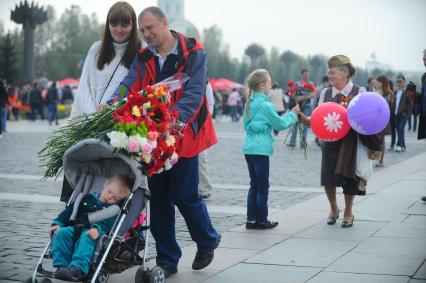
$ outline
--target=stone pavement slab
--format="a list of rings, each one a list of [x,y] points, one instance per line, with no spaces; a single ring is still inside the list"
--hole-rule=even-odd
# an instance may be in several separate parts
[[[418,270],[414,276],[414,278],[421,279],[425,279],[426,281],[426,263],[423,263],[419,270]]]
[[[420,265],[425,260],[423,256],[392,254],[390,254],[353,251],[343,256],[334,263],[324,270],[329,271],[355,273],[367,273],[374,274],[397,275],[413,276]]]
[[[263,264],[288,265],[300,266],[321,267],[326,267],[336,259],[344,254],[360,243],[356,241],[343,241],[335,240],[333,241],[318,239],[291,238],[276,245],[272,248],[266,250],[246,260],[245,262]]]
[[[304,282],[316,274],[321,270],[320,268],[308,267],[285,266],[252,264],[244,263],[240,263],[220,273],[213,278],[208,279],[204,282],[211,283],[254,283],[263,282],[274,283],[272,282],[281,283],[289,282],[293,283],[300,282]]]
[[[372,274],[345,273],[340,272],[322,272],[317,275],[311,279],[306,282],[313,283],[343,283],[341,282],[350,283],[360,283],[358,282],[367,283],[406,283],[409,281],[409,277],[405,276],[380,275]]]

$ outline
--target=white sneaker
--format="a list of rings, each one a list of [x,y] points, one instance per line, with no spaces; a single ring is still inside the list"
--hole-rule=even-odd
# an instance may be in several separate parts
[[[401,152],[402,150],[403,149],[399,146],[398,145],[395,149],[396,152]]]
[[[403,147],[400,149],[404,152],[407,150],[405,149],[407,148]]]
[[[1,140],[2,136],[0,133],[0,138]]]

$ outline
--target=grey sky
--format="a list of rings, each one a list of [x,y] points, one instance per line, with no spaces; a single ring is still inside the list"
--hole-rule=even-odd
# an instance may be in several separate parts
[[[260,43],[269,50],[274,45],[282,51],[289,49],[303,56],[321,53],[329,56],[338,53],[347,54],[357,66],[363,67],[373,51],[380,62],[390,64],[396,69],[404,70],[423,71],[422,52],[426,47],[426,0],[262,0],[217,0],[213,1],[197,0],[185,0],[186,18],[191,21],[201,30],[214,24],[222,29],[224,41],[229,45],[232,57],[241,58],[247,45],[254,42]],[[40,5],[52,4],[60,15],[70,4],[79,4],[85,13],[96,12],[100,21],[104,20],[108,10],[115,0],[94,1],[82,0],[37,0]],[[7,29],[15,27],[10,22],[10,11],[19,0],[2,0],[0,4],[0,16]],[[157,4],[156,0],[128,0],[138,13],[145,7]]]

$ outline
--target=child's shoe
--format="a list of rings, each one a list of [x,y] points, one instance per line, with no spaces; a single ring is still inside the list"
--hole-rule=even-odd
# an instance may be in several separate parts
[[[69,266],[69,267],[58,268],[58,269],[55,273],[55,278],[58,279],[67,281],[78,282],[82,281],[83,276],[81,270],[77,267],[73,266]]]

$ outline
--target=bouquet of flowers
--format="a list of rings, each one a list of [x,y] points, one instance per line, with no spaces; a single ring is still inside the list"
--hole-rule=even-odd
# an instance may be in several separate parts
[[[175,127],[177,112],[171,109],[171,99],[170,92],[179,89],[185,81],[190,78],[185,75],[178,74],[152,86],[148,86],[140,91],[131,90],[127,97],[102,110],[59,129],[49,140],[46,146],[39,152],[39,156],[43,158],[44,164],[47,168],[44,177],[57,177],[62,167],[63,155],[68,148],[82,140],[89,138],[96,138],[107,141],[114,149],[115,153],[123,153],[135,159],[141,164],[146,175],[150,176],[171,168],[179,160],[176,151],[176,145],[182,135],[182,127]]]
[[[298,85],[292,81],[290,81],[286,84],[289,88],[288,95],[290,98],[290,106],[293,107],[298,104],[299,104],[302,111],[307,101],[307,97],[317,89],[311,83],[304,82]],[[307,144],[303,136],[303,129],[302,124],[299,120],[292,128],[296,127],[297,131],[299,137],[300,147],[304,152],[305,159],[307,159]],[[285,144],[291,132],[289,131],[284,141]]]

